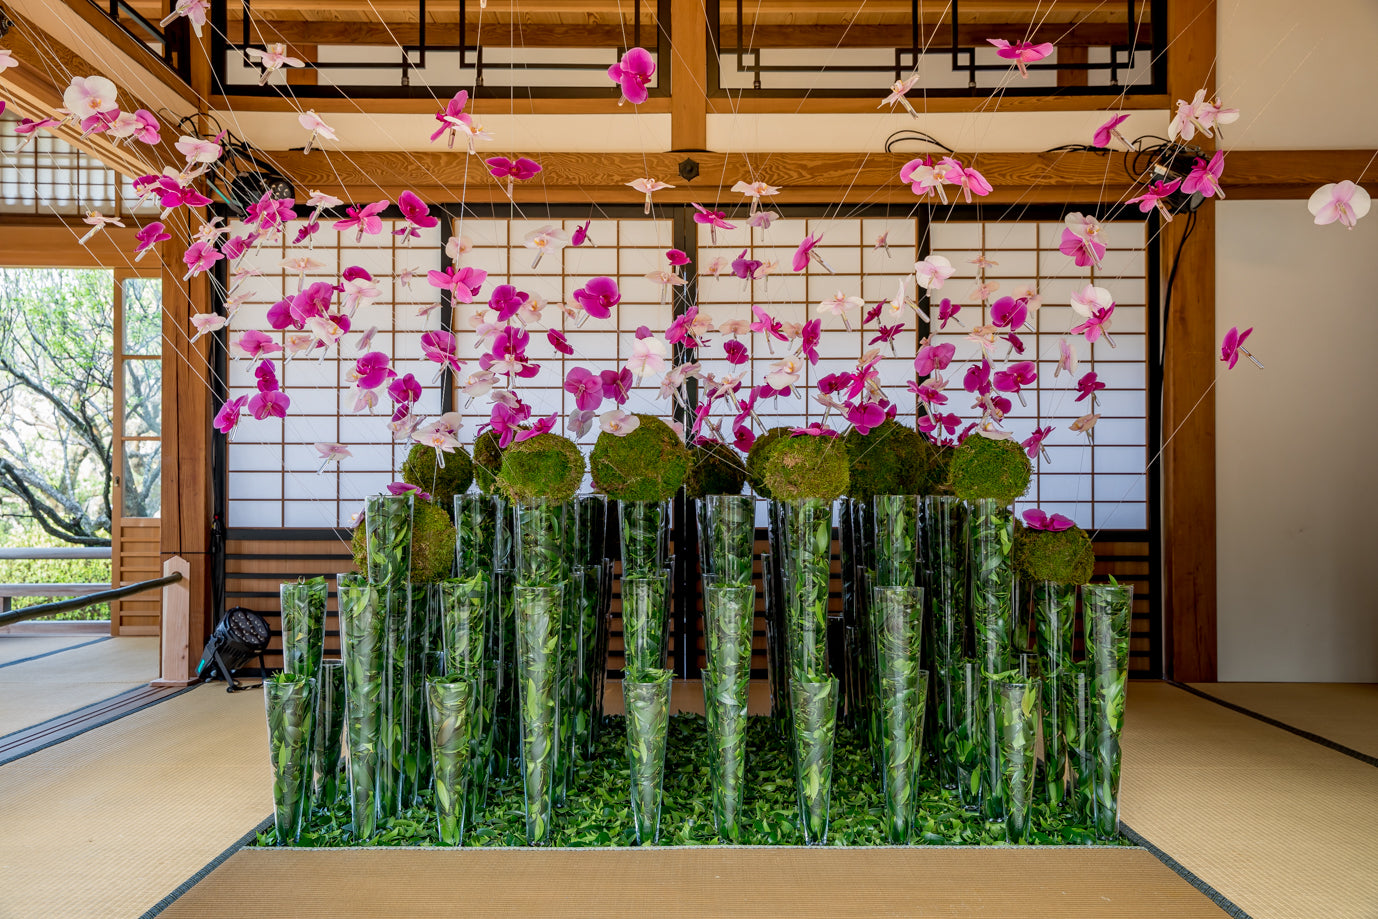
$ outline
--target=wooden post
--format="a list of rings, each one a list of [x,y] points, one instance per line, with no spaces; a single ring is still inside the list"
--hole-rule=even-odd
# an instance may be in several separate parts
[[[1209,200],[1196,212],[1194,233],[1181,252],[1164,335],[1166,351],[1163,380],[1162,420],[1163,438],[1172,437],[1162,455],[1163,616],[1166,676],[1182,681],[1214,681],[1217,676],[1216,602],[1217,598],[1215,451],[1215,400],[1210,388],[1216,373],[1215,286],[1215,204]],[[1216,53],[1216,5],[1214,0],[1167,0],[1167,34],[1175,37],[1167,59],[1169,100],[1191,99],[1196,90],[1207,87]],[[1187,221],[1180,216],[1160,233],[1161,268],[1164,290]]]
[[[705,150],[707,141],[706,120],[708,107],[706,94],[707,78],[707,26],[703,3],[699,0],[671,0],[671,25],[674,40],[670,65],[671,111],[671,149],[678,151]]]
[[[190,578],[192,568],[186,559],[174,556],[163,564],[163,576],[178,572],[184,579],[163,587],[160,635],[160,678],[150,682],[155,686],[183,686],[194,682],[195,676],[192,671],[192,659],[188,640],[191,630]]]

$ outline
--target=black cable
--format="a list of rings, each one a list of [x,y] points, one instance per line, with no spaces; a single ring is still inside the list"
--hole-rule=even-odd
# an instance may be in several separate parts
[[[1166,284],[1163,301],[1162,332],[1160,346],[1159,367],[1163,367],[1165,363],[1166,346],[1168,335],[1168,326],[1174,281],[1177,273],[1183,248],[1194,230],[1197,215],[1195,211],[1190,211],[1187,217],[1184,231],[1177,248]]]
[[[892,133],[885,142],[884,150],[888,153],[893,152],[893,146],[902,141],[910,140],[930,144],[950,154],[955,152],[953,149],[925,132],[908,129],[904,129]]]

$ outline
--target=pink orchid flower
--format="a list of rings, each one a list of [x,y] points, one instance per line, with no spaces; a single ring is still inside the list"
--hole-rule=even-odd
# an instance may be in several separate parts
[[[237,425],[245,405],[249,398],[246,394],[225,402],[215,417],[213,423],[214,427],[223,434],[230,435]]]
[[[1091,413],[1082,416],[1073,421],[1069,426],[1069,430],[1080,433],[1086,433],[1089,440],[1093,441],[1093,436],[1092,431],[1101,416],[1099,414]]]
[[[634,414],[627,413],[619,408],[615,408],[599,416],[600,430],[618,436],[625,436],[636,430],[640,423],[639,418]]]
[[[987,196],[994,190],[982,174],[971,167],[965,167],[958,161],[950,157],[944,157],[938,165],[948,167],[943,174],[943,181],[961,188],[966,203],[971,203],[972,195],[981,196]]]
[[[601,377],[585,368],[576,366],[567,373],[563,386],[564,390],[573,395],[576,408],[582,411],[596,411],[604,399]]]
[[[1092,344],[1103,335],[1107,343],[1114,349],[1115,343],[1107,331],[1115,308],[1113,304],[1109,307],[1095,310],[1081,323],[1069,330],[1069,334],[1081,334]]]
[[[1023,78],[1028,79],[1027,65],[1042,60],[1050,55],[1054,50],[1054,45],[1050,43],[1041,43],[1036,45],[1027,41],[1020,41],[1015,44],[1003,39],[987,39],[987,42],[997,48],[997,55],[1002,58],[1013,61]]]
[[[573,291],[573,297],[588,316],[600,319],[611,318],[611,309],[621,302],[621,295],[616,283],[612,278],[600,276],[590,279],[583,288]]]
[[[1245,356],[1260,369],[1264,369],[1264,365],[1244,346],[1244,342],[1253,331],[1252,326],[1241,333],[1236,327],[1232,327],[1224,336],[1221,347],[1221,361],[1228,363],[1228,369],[1234,369],[1241,353]]]
[[[498,156],[486,159],[485,163],[489,168],[489,173],[496,179],[506,179],[506,193],[510,199],[515,181],[527,181],[542,171],[541,165],[535,161],[525,157],[520,157],[514,161],[504,157]]]
[[[354,381],[357,388],[363,390],[373,390],[389,380],[397,377],[397,372],[389,367],[390,359],[385,353],[378,351],[370,351],[357,359],[354,368],[345,376]]]
[[[207,270],[217,261],[223,259],[223,255],[210,243],[202,241],[193,243],[186,251],[182,259],[189,269],[183,276],[184,281]]]
[[[619,85],[621,92],[620,104],[627,102],[638,105],[646,101],[649,94],[647,88],[653,78],[656,71],[655,60],[649,52],[639,46],[628,50],[622,57],[619,63],[612,65],[607,72],[610,79]]]
[[[282,345],[277,342],[265,333],[250,329],[243,332],[235,342],[235,346],[247,357],[251,359],[256,359],[265,354],[270,354],[283,350]]]
[[[625,366],[639,381],[648,373],[663,373],[668,366],[668,344],[658,339],[649,337],[640,337],[633,343],[632,354]]]
[[[804,271],[810,261],[815,261],[819,264],[830,274],[834,274],[833,270],[816,249],[821,241],[821,234],[817,237],[810,235],[805,237],[798,246],[792,258],[792,269],[796,272]]]
[[[226,317],[213,313],[200,313],[192,316],[190,320],[192,324],[197,330],[195,335],[189,340],[192,344],[205,335],[222,329],[228,321]]]
[[[745,363],[751,358],[748,349],[740,341],[732,340],[728,340],[723,344],[726,360],[733,365],[740,365]]]
[[[696,212],[693,216],[694,222],[703,225],[708,225],[710,229],[710,238],[712,243],[716,245],[716,233],[717,229],[731,230],[736,228],[734,224],[728,223],[725,219],[725,213],[721,211],[710,210],[696,203],[691,203]]]
[[[590,219],[583,224],[575,229],[572,235],[570,245],[573,247],[579,247],[587,242],[590,245],[595,245],[589,237],[589,228],[592,224]]]
[[[200,38],[209,13],[210,0],[178,0],[169,14],[158,24],[164,28],[178,18],[186,18],[190,24],[196,37]]]
[[[1025,523],[1030,529],[1056,532],[1070,529],[1074,524],[1071,519],[1056,513],[1049,515],[1038,509],[1029,509],[1023,515]],[[1051,431],[1051,427],[1045,430]]]
[[[1337,221],[1349,229],[1353,229],[1357,221],[1369,212],[1371,205],[1370,194],[1363,188],[1350,180],[1345,180],[1338,183],[1325,184],[1313,193],[1308,202],[1308,208],[1312,214],[1316,225],[1326,225]]]
[[[843,291],[837,291],[834,296],[819,303],[818,308],[820,313],[836,315],[842,318],[847,331],[852,331],[848,313],[854,310],[862,308],[866,302],[857,296],[847,296]]]
[[[887,419],[887,413],[883,407],[877,403],[868,401],[857,405],[849,406],[846,410],[845,415],[848,421],[859,434],[863,435],[867,434],[874,428],[884,423]]]
[[[692,261],[686,253],[681,250],[672,248],[666,251],[665,255],[670,266],[676,267],[688,264]]]
[[[12,68],[18,68],[19,62],[14,58],[12,50],[7,49],[0,49],[0,73]]]
[[[397,205],[407,223],[407,227],[394,231],[394,235],[403,236],[407,242],[419,235],[419,230],[433,228],[439,223],[438,218],[430,214],[428,205],[418,196],[409,190],[405,190],[399,196]]]
[[[1112,138],[1117,139],[1127,147],[1132,147],[1118,131],[1118,126],[1130,117],[1129,114],[1118,114],[1097,128],[1093,136],[1092,145],[1097,148],[1108,148]]]
[[[780,217],[779,212],[771,211],[759,210],[749,216],[748,225],[754,228],[765,229],[769,229],[772,223]]]
[[[288,395],[280,391],[262,391],[251,397],[247,404],[248,412],[257,420],[262,420],[268,417],[285,418],[287,411],[290,406],[290,399]]]
[[[1062,337],[1058,342],[1060,355],[1058,364],[1054,374],[1054,380],[1063,372],[1067,372],[1069,376],[1075,373],[1077,358],[1073,343]]]
[[[956,345],[951,343],[929,344],[926,339],[924,344],[919,348],[914,361],[915,372],[920,376],[925,377],[947,368],[955,357]]]
[[[765,334],[769,350],[772,340],[788,341],[787,337],[783,332],[781,323],[768,314],[760,307],[753,304],[751,308],[752,312],[755,317],[750,326],[751,331]]]
[[[946,164],[935,165],[930,157],[926,156],[910,160],[900,169],[900,180],[910,185],[912,192],[921,197],[926,197],[936,192],[942,203],[947,205],[948,201],[943,185],[949,168]]]
[[[1177,99],[1177,111],[1169,125],[1169,141],[1176,141],[1179,137],[1184,141],[1191,141],[1198,128],[1205,137],[1213,137],[1212,128],[1218,125],[1231,124],[1239,118],[1238,109],[1223,108],[1218,98],[1215,102],[1206,102],[1205,97],[1206,89],[1200,89],[1195,94],[1191,102]]]
[[[365,206],[359,210],[352,206],[347,208],[347,217],[332,223],[332,229],[339,232],[351,229],[356,229],[356,243],[361,241],[363,235],[379,235],[382,231],[382,220],[377,215],[387,208],[391,202],[386,199]]]
[[[326,123],[314,110],[308,110],[298,116],[298,121],[301,127],[310,132],[307,140],[303,148],[303,153],[308,155],[319,138],[334,141],[339,139],[333,128]]]
[[[457,358],[457,341],[452,333],[442,330],[430,330],[423,333],[420,341],[424,358],[440,365],[441,372],[448,369],[457,374],[462,368],[464,362]]]
[[[992,324],[999,328],[1018,329],[1025,324],[1028,314],[1027,302],[1022,300],[1007,296],[998,299],[990,306],[990,316]]]
[[[763,181],[754,181],[749,183],[744,181],[737,181],[731,190],[744,195],[750,198],[749,214],[754,217],[759,209],[761,196],[775,196],[782,189],[770,185]]]
[[[488,306],[497,313],[497,321],[506,322],[512,318],[518,313],[529,298],[529,294],[519,290],[510,284],[497,285],[490,296]]]
[[[135,261],[139,260],[158,244],[164,241],[171,239],[171,235],[165,231],[165,227],[163,223],[155,221],[139,229],[136,233],[137,244]]]
[[[914,272],[918,286],[926,290],[937,290],[942,288],[948,279],[952,277],[956,269],[946,257],[939,255],[930,255],[929,257],[914,264]]]
[[[1137,204],[1141,213],[1147,213],[1156,208],[1166,222],[1172,222],[1173,214],[1170,208],[1162,202],[1174,194],[1182,185],[1182,179],[1175,179],[1170,182],[1159,180],[1155,181],[1144,194],[1128,200],[1126,204]]]
[[[919,75],[915,74],[907,79],[893,83],[890,89],[890,93],[879,103],[878,108],[890,105],[892,109],[897,104],[901,105],[913,118],[918,118],[918,113],[907,98],[907,94],[920,79]]]
[[[652,192],[675,187],[651,178],[639,178],[624,184],[645,195],[643,212],[650,215],[652,206]]]
[[[1090,396],[1091,401],[1090,405],[1093,410],[1097,402],[1096,393],[1106,388],[1106,384],[1099,381],[1096,371],[1090,371],[1083,375],[1077,382],[1076,387],[1079,394],[1074,401],[1079,403]]]
[[[321,463],[318,469],[318,473],[323,471],[326,465],[331,462],[338,464],[345,458],[353,456],[351,452],[345,445],[338,443],[317,442],[312,445],[321,458]]]
[[[1223,172],[1224,158],[1224,150],[1217,150],[1208,163],[1205,159],[1197,158],[1192,169],[1181,185],[1181,190],[1187,194],[1200,194],[1206,197],[1217,197],[1222,199],[1226,197],[1218,182]]]
[[[305,61],[288,55],[286,45],[282,43],[273,43],[264,49],[254,48],[249,48],[244,52],[251,62],[259,63],[263,69],[259,82],[260,86],[265,85],[271,73],[281,70],[284,66],[298,68],[305,67]]]
[[[188,135],[182,135],[173,145],[176,150],[183,154],[188,164],[208,164],[217,161],[223,153],[223,148],[217,141],[205,139]]]
[[[547,252],[558,251],[563,248],[570,238],[569,234],[565,231],[552,225],[545,225],[525,234],[524,239],[524,246],[534,250],[536,254],[531,263],[531,268],[535,269]]]
[[[432,270],[427,273],[428,282],[431,286],[445,290],[449,290],[453,299],[463,303],[471,303],[488,277],[486,271],[466,266],[461,268],[450,267],[442,271]]]
[[[1036,459],[1041,454],[1044,462],[1051,462],[1050,458],[1044,443],[1047,437],[1051,435],[1054,428],[1050,425],[1042,428],[1036,427],[1032,435],[1020,443],[1031,460]]]
[[[949,320],[956,322],[958,326],[965,327],[964,324],[957,316],[961,309],[960,305],[953,302],[947,298],[943,298],[938,305],[938,310],[939,330],[944,329]]]
[[[448,134],[447,140],[449,148],[453,148],[457,130],[461,125],[469,123],[471,117],[463,112],[469,98],[467,91],[461,89],[447,102],[445,108],[435,114],[435,118],[441,125],[429,138],[432,143],[443,134]]]

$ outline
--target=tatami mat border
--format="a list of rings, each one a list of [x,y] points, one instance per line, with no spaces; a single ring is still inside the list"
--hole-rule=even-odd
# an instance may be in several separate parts
[[[0,664],[0,669],[36,660],[110,640],[111,636],[103,636],[92,640],[62,647],[36,655]]]
[[[270,815],[241,837],[144,913],[139,919],[154,919],[207,876],[260,834],[273,825],[274,817]]]
[[[1250,915],[1235,904],[1231,900],[1178,861],[1121,821],[1120,832],[1139,847],[1147,851],[1167,867],[1194,887],[1234,919],[1253,919]]]
[[[17,736],[63,720],[80,721],[83,712],[98,706],[105,705],[136,693],[157,693],[155,697],[130,709],[122,709],[109,716],[90,723],[84,723],[72,731],[57,736],[35,747],[22,749],[19,753],[0,759],[0,767],[61,743],[71,740],[91,731],[185,693],[200,684],[193,685],[171,691],[152,688],[147,685],[132,688],[107,698],[0,737],[0,742],[13,739]]]

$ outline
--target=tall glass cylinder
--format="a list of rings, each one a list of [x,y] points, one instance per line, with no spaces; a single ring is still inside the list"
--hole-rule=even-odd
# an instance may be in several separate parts
[[[629,578],[624,576],[621,580],[622,619],[625,656],[624,669],[629,672],[640,672],[660,669],[664,667],[667,650],[669,589],[669,574],[660,573],[654,576]]]
[[[300,674],[279,673],[264,684],[265,700],[273,775],[274,815],[278,844],[294,844],[301,832],[310,787],[313,726],[313,707],[316,691],[316,681]]]
[[[1042,580],[1033,584],[1031,591],[1034,623],[1038,638],[1038,651],[1043,677],[1042,686],[1043,786],[1047,801],[1054,806],[1061,806],[1067,790],[1067,757],[1065,737],[1062,731],[1063,694],[1067,669],[1072,662],[1076,605],[1076,587]]]
[[[831,573],[832,502],[811,499],[785,503],[783,511],[784,591],[786,630],[792,679],[819,682],[828,674],[827,633],[828,605]]]
[[[875,539],[875,586],[888,587],[917,587],[919,559],[919,518],[920,498],[912,495],[877,495],[872,499]]]
[[[400,585],[410,580],[411,562],[411,548],[415,494],[410,492],[400,495],[371,495],[366,498],[365,512],[367,577],[374,584]]]
[[[1094,681],[1088,663],[1082,662],[1067,665],[1062,676],[1063,686],[1060,694],[1061,708],[1061,732],[1064,740],[1069,769],[1067,808],[1072,818],[1089,825],[1095,822],[1096,786],[1096,753],[1097,747],[1093,713]]]
[[[972,585],[971,606],[973,614],[977,651],[987,673],[1002,673],[1014,666],[1013,635],[1015,571],[1013,557],[1015,522],[1012,509],[993,500],[985,499],[970,503],[969,521]]]
[[[381,816],[397,816],[408,803],[408,755],[413,725],[411,717],[413,678],[411,655],[413,636],[411,585],[408,581],[392,585],[382,585],[380,596],[384,605],[383,672],[384,689],[379,742],[380,763],[378,781],[378,807]]]
[[[343,662],[339,660],[324,660],[318,678],[313,752],[312,785],[311,798],[313,807],[327,807],[332,806],[338,795],[338,778],[343,752],[342,740],[345,718],[345,673]]]
[[[576,759],[582,759],[591,755],[596,735],[598,672],[604,665],[598,654],[598,606],[602,566],[579,566],[573,568],[571,583],[574,619],[568,648],[573,666],[568,697],[570,702],[568,716],[572,725],[572,746]]]
[[[797,677],[790,680],[791,701],[796,767],[796,788],[805,842],[809,845],[825,845],[827,840],[838,695],[838,682],[831,678],[811,682]]]
[[[871,619],[877,647],[879,734],[879,759],[889,822],[890,840],[895,843],[908,843],[911,831],[917,794],[918,772],[921,761],[922,719],[927,690],[927,673],[919,667],[922,631],[923,593],[922,588],[877,586],[872,589]]]
[[[498,507],[494,498],[480,493],[464,493],[453,496],[453,513],[456,530],[456,570],[461,579],[479,571],[490,572],[494,569],[498,538]]]
[[[473,748],[471,684],[464,676],[455,675],[429,679],[426,686],[429,717],[428,721],[433,761],[434,798],[439,838],[443,845],[462,846],[468,815],[469,796],[466,787],[472,773],[471,759]]]
[[[558,637],[565,585],[559,582],[552,586],[517,586],[515,590],[520,697],[521,753],[524,785],[527,845],[544,845],[549,842],[552,826],[558,716],[557,685],[559,656]]]
[[[515,516],[514,505],[502,495],[495,493],[492,497],[495,508],[494,565],[496,570],[505,570],[515,568]]]
[[[493,669],[493,721],[491,727],[491,740],[494,776],[507,776],[519,760],[519,690],[518,686],[516,622],[514,604],[515,574],[511,569],[499,569],[494,574],[494,596],[490,603],[490,620],[487,658]]]
[[[337,579],[346,708],[345,741],[353,835],[363,841],[374,834],[379,814],[377,795],[381,768],[383,713],[387,684],[384,654],[386,614],[383,589],[357,574],[340,574]]]
[[[959,707],[958,692],[962,662],[966,655],[966,637],[970,627],[968,600],[968,538],[967,505],[953,496],[926,496],[924,500],[922,543],[925,549],[928,573],[927,641],[933,663],[935,710],[933,746],[937,752],[940,781],[949,789],[958,785],[956,742]]]
[[[968,810],[976,811],[980,806],[986,782],[985,769],[985,734],[987,727],[987,715],[986,696],[980,661],[968,658],[962,660],[954,671],[952,684],[954,724],[950,747],[959,798]]]
[[[573,560],[576,565],[588,567],[600,565],[606,554],[606,530],[607,498],[602,495],[581,495],[574,500],[577,519],[577,534]]]
[[[324,633],[328,588],[324,576],[281,584],[280,590],[283,666],[285,672],[299,674],[309,679],[318,677],[324,652]]]
[[[709,754],[715,824],[720,837],[730,841],[740,841],[740,815],[744,791],[747,719],[755,609],[755,589],[749,586],[711,586],[705,590],[705,643],[708,666],[704,669],[703,678],[709,742]]]
[[[1018,843],[1025,841],[1029,824],[1036,768],[1036,743],[1039,712],[1040,681],[1036,679],[992,680],[991,695],[995,702],[995,732],[994,745],[997,750],[997,770],[991,779],[995,790],[993,797],[1000,801],[1005,821],[1007,842]]]
[[[474,680],[486,656],[488,618],[487,601],[490,590],[487,571],[476,570],[468,577],[445,579],[438,583],[442,629],[442,645],[445,657],[445,673]]]
[[[515,527],[514,539],[516,580],[522,586],[553,586],[567,580],[568,562],[564,554],[565,539],[564,526],[565,505],[543,500],[534,503],[516,505],[514,513]]]
[[[709,495],[700,499],[699,514],[703,524],[702,557],[709,562],[706,571],[719,578],[719,583],[725,586],[749,585],[752,581],[752,571],[755,537],[755,499],[747,495]]]
[[[622,562],[622,578],[651,577],[666,569],[668,562],[668,536],[670,524],[670,502],[618,501]]]
[[[637,840],[640,845],[651,845],[657,841],[662,800],[663,780],[668,728],[671,676],[667,669],[628,672],[622,683],[626,716],[626,744],[630,773],[631,804]]]
[[[1121,752],[1120,744],[1127,684],[1133,593],[1132,585],[1094,584],[1081,587],[1087,656],[1094,682],[1093,712],[1096,749],[1095,776],[1095,821],[1098,835],[1108,840],[1118,835]]]
[[[763,597],[772,718],[778,731],[785,732],[788,720],[789,702],[788,679],[788,645],[785,636],[783,601],[780,597],[778,588],[780,581],[775,570],[780,563],[780,557],[771,552],[762,553],[761,559],[763,578]]]

